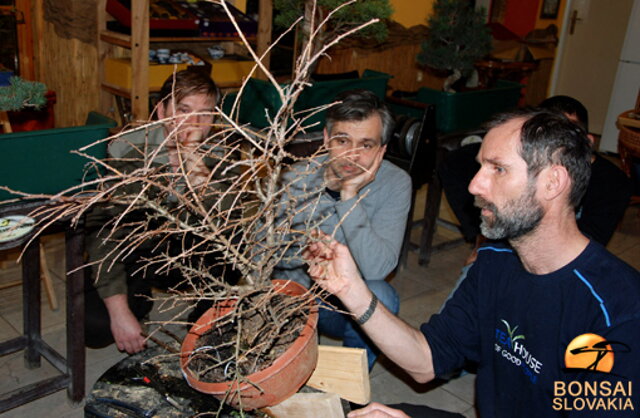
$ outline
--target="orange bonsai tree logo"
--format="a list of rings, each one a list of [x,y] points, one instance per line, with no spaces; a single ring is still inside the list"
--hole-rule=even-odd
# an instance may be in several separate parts
[[[614,351],[611,346],[614,345],[620,345],[625,346],[624,344],[606,340],[606,339],[596,334],[591,333],[587,333],[578,336],[571,341],[567,347],[565,354],[565,367],[572,369],[581,369],[608,373],[612,370],[614,362]]]

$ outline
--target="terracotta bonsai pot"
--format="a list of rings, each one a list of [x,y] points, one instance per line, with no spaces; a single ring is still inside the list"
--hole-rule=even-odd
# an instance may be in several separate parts
[[[218,382],[204,382],[197,379],[187,366],[190,357],[193,352],[199,337],[207,332],[214,326],[217,319],[223,316],[232,309],[232,303],[225,306],[218,306],[210,309],[198,319],[185,338],[182,344],[180,364],[184,376],[190,386],[201,392],[211,394],[215,397],[235,407],[241,407],[245,410],[249,410],[276,405],[296,393],[310,377],[316,366],[318,353],[316,328],[318,317],[317,308],[313,308],[300,335],[288,349],[270,366],[260,371],[247,376],[247,380],[253,383],[241,383],[238,391],[238,383],[234,381]],[[274,280],[274,284],[278,292],[291,295],[302,295],[307,291],[304,287],[294,282],[282,280]]]

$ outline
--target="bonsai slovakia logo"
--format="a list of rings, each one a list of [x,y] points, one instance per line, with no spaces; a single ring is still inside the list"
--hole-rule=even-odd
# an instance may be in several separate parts
[[[579,369],[596,371],[608,373],[612,370],[614,362],[614,352],[611,346],[611,343],[607,341],[602,337],[596,334],[587,333],[574,338],[567,347],[565,354],[565,364],[568,369]]]
[[[554,388],[553,409],[557,411],[570,411],[575,410],[600,411],[635,410],[631,399],[632,391],[632,382],[624,377],[611,374],[614,364],[616,353],[627,353],[631,350],[625,343],[610,341],[596,334],[587,333],[578,336],[569,343],[565,352],[565,372],[580,372],[583,377],[579,380],[555,381]],[[612,380],[602,378],[602,374],[610,374]]]

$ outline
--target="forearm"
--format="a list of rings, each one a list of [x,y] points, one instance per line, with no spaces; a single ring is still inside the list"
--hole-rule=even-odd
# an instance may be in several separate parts
[[[125,294],[116,294],[111,296],[110,296],[103,299],[104,302],[112,322],[118,322],[113,320],[124,315],[128,316],[133,315],[128,304],[127,295]]]
[[[392,361],[407,372],[418,382],[423,383],[431,380],[435,377],[430,347],[423,334],[392,313],[382,304],[378,303],[372,315],[361,327],[381,351]],[[353,288],[347,289],[339,296],[342,302],[356,318],[361,317],[368,309],[372,296],[371,292],[365,287],[356,284]]]

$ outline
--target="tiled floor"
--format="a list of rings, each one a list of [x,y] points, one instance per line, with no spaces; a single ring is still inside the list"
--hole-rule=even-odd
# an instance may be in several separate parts
[[[411,324],[417,326],[439,309],[456,280],[463,261],[469,250],[465,244],[436,254],[427,269],[418,265],[415,253],[410,255],[408,268],[395,276],[392,282],[402,297],[400,316]],[[371,374],[372,399],[385,403],[405,402],[429,405],[433,407],[461,413],[468,417],[475,417],[474,405],[474,376],[469,374],[444,384],[433,384],[419,385],[383,358],[375,366]],[[628,208],[625,218],[609,245],[611,251],[640,270],[640,224],[639,207]],[[82,404],[71,406],[63,390],[0,415],[2,418],[54,416],[58,418],[83,416]],[[0,393],[52,374],[52,367],[43,362],[43,367],[36,370],[24,370],[21,352],[0,358]],[[21,286],[0,290],[0,341],[17,336],[22,327]],[[101,350],[87,349],[87,391],[103,372],[125,356],[112,346]],[[56,312],[50,309],[43,293],[43,330],[46,340],[55,348],[62,350],[65,344],[64,333],[64,303]],[[64,270],[61,243],[58,238],[46,242],[48,259],[55,283],[55,288],[59,301],[63,301],[64,282],[61,274]],[[0,264],[0,284],[8,281],[18,271],[10,257]],[[441,240],[454,238],[458,235],[440,226],[435,239]],[[415,213],[421,213],[421,207]]]

